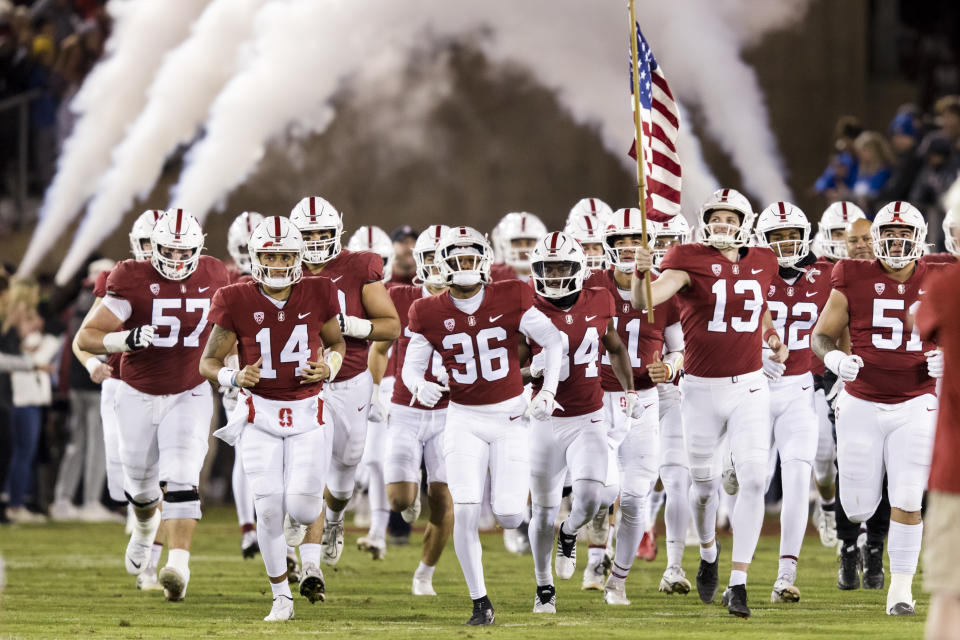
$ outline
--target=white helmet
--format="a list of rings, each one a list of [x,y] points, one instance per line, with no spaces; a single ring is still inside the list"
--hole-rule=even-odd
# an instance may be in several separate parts
[[[824,211],[818,224],[819,245],[826,257],[836,260],[849,257],[845,239],[834,240],[832,233],[836,230],[845,230],[848,224],[866,217],[862,209],[852,202],[846,201],[841,201],[830,204]]]
[[[956,209],[951,208],[947,210],[943,222],[943,229],[946,249],[952,254],[956,256],[960,256],[960,241],[957,240],[960,235],[960,215]]]
[[[490,270],[493,257],[493,251],[485,236],[473,228],[462,226],[450,228],[442,237],[435,250],[435,259],[444,284],[468,287],[481,283],[488,283],[490,279]],[[473,258],[468,261],[463,258]]]
[[[439,243],[449,229],[447,225],[429,225],[417,238],[412,252],[416,267],[416,278],[423,283],[437,288],[447,286],[444,278],[440,271],[439,265],[435,263],[435,253]],[[429,263],[426,262],[427,254],[431,254]]]
[[[580,292],[588,272],[586,267],[587,258],[580,243],[570,235],[563,232],[551,232],[539,241],[531,253],[531,275],[536,293],[546,298],[559,299]],[[547,263],[569,264],[567,274],[560,276],[547,275],[546,268]]]
[[[612,208],[606,203],[598,198],[591,197],[581,199],[571,208],[568,214],[567,221],[568,226],[575,216],[588,215],[598,218],[603,226],[606,226],[613,214]]]
[[[131,252],[136,260],[148,260],[151,256],[151,251],[142,248],[142,241],[150,241],[153,229],[156,223],[165,212],[162,210],[146,210],[137,218],[132,227],[129,237]]]
[[[232,259],[243,273],[251,273],[251,260],[247,247],[249,239],[253,231],[265,218],[259,213],[245,211],[235,218],[228,228],[227,248]]]
[[[873,242],[874,255],[893,269],[901,269],[922,256],[926,239],[927,227],[923,214],[909,203],[901,201],[895,201],[887,204],[878,211],[871,225],[871,235]],[[910,238],[882,238],[883,227],[900,226],[910,227],[914,230]],[[899,247],[901,255],[895,256],[891,255],[891,250],[895,247]]]
[[[692,239],[692,231],[689,224],[682,215],[675,215],[664,221],[655,224],[655,232],[652,247],[653,259],[655,266],[659,267],[660,263],[670,247],[676,244],[689,244]],[[665,240],[669,239],[671,242],[660,243],[661,238]]]
[[[613,214],[610,221],[603,231],[603,242],[609,264],[619,271],[631,274],[634,270],[634,253],[639,244],[632,244],[626,247],[616,248],[613,244],[617,236],[640,236],[642,232],[641,223],[641,211],[636,208],[624,208],[616,210]],[[655,236],[655,222],[648,220],[647,224],[648,244]]]
[[[701,207],[699,225],[697,229],[697,241],[718,249],[747,246],[750,240],[753,222],[755,215],[749,202],[741,193],[733,189],[719,189],[713,193]],[[730,230],[729,225],[713,225],[706,223],[711,213],[718,210],[727,210],[738,214],[740,218],[740,226],[735,230]],[[721,227],[727,227],[724,231]]]
[[[347,248],[352,251],[368,251],[378,254],[383,261],[384,282],[388,281],[392,274],[392,267],[395,254],[393,243],[384,230],[376,225],[359,227],[348,241]]]
[[[576,240],[586,249],[586,245],[597,244],[601,250],[599,255],[585,255],[587,271],[602,270],[607,267],[606,253],[603,247],[602,225],[599,219],[592,215],[572,212],[567,221],[564,232]]]
[[[756,223],[756,238],[758,246],[772,249],[777,256],[777,261],[781,267],[793,267],[810,253],[810,238],[811,226],[804,213],[796,206],[788,202],[779,201],[772,204],[762,211]],[[802,237],[801,241],[791,240],[783,240],[771,242],[768,236],[770,232],[785,229],[801,229]],[[793,255],[781,255],[790,244],[793,248]]]
[[[516,248],[512,244],[514,240],[526,239],[536,241],[547,234],[547,228],[541,220],[533,214],[525,212],[516,212],[505,215],[494,230],[494,241],[499,245],[498,256],[509,266],[515,269],[530,269],[529,250]]]
[[[291,223],[289,219],[281,216],[272,216],[264,219],[254,230],[247,242],[252,278],[263,285],[276,289],[281,289],[300,281],[303,274],[302,260],[304,251],[304,245],[301,233],[296,226]],[[282,273],[278,275],[279,267],[269,267],[263,264],[260,256],[265,253],[292,253],[296,256],[293,264],[281,269]]]
[[[159,218],[154,227],[150,238],[153,249],[150,259],[152,264],[161,275],[170,280],[182,280],[187,278],[196,270],[204,243],[204,235],[200,224],[195,217],[182,209],[169,209]],[[175,260],[164,257],[160,248],[168,248],[193,252],[187,260]]]
[[[303,198],[292,210],[289,219],[301,232],[330,230],[334,231],[332,237],[322,240],[304,241],[304,261],[311,264],[322,264],[336,257],[342,249],[341,238],[343,232],[342,215],[324,198],[317,196]]]

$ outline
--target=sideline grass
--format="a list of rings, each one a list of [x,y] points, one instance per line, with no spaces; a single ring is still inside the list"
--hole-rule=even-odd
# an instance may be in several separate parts
[[[296,595],[296,619],[286,623],[262,623],[272,603],[261,559],[243,561],[239,552],[239,536],[232,509],[212,508],[199,525],[191,561],[192,575],[185,603],[166,603],[159,592],[140,593],[123,569],[122,555],[126,540],[121,526],[85,524],[27,525],[0,528],[0,551],[7,562],[7,588],[0,601],[0,638],[192,638],[289,637],[376,638],[393,640],[435,638],[579,638],[600,632],[603,638],[713,638],[736,633],[737,640],[785,638],[921,638],[928,600],[915,583],[918,617],[892,618],[883,614],[885,591],[841,592],[835,587],[837,564],[833,550],[823,548],[815,536],[805,538],[798,582],[803,600],[797,605],[770,605],[769,593],[776,574],[778,539],[762,537],[748,585],[752,619],[733,619],[719,603],[704,607],[695,594],[668,597],[656,591],[665,562],[662,538],[659,558],[653,563],[638,561],[626,586],[632,607],[604,606],[599,592],[581,592],[579,586],[587,549],[581,544],[577,575],[569,582],[558,582],[558,615],[538,617],[531,613],[535,588],[531,557],[506,554],[500,535],[482,535],[487,586],[496,610],[497,621],[493,628],[474,629],[463,626],[470,613],[470,605],[451,541],[433,578],[438,598],[416,598],[410,595],[410,580],[419,558],[419,535],[415,534],[411,547],[390,547],[385,561],[375,561],[355,549],[358,532],[348,532],[344,554],[337,568],[325,570],[328,602],[314,605]],[[683,565],[692,583],[696,572],[696,551],[688,547]],[[721,581],[729,575],[729,539],[721,556]]]

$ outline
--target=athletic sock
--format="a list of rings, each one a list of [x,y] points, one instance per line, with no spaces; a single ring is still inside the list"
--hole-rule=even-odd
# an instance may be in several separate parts
[[[175,549],[171,548],[168,553],[167,565],[177,569],[183,572],[189,572],[189,563],[190,551],[183,549]]]
[[[336,511],[327,506],[326,510],[325,519],[325,523],[334,523],[343,522],[344,510]]]
[[[288,580],[284,580],[279,583],[271,583],[272,594],[274,599],[279,596],[283,596],[292,599],[292,596]]]
[[[717,549],[717,545],[714,540],[714,544],[709,547],[700,546],[700,558],[709,563],[716,562],[718,553]]]
[[[747,577],[747,572],[738,570],[732,570],[730,575],[729,586],[746,585]]]
[[[299,546],[300,557],[302,565],[313,564],[319,567],[321,554],[321,545],[317,543],[304,543]]]
[[[434,566],[429,566],[425,564],[421,561],[418,566],[415,572],[415,575],[423,579],[432,580],[435,568]]]

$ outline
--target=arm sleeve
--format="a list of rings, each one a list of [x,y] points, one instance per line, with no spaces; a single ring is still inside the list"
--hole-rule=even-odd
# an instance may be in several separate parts
[[[684,270],[686,269],[682,263],[681,247],[686,245],[675,245],[670,247],[661,262],[660,269],[659,269],[661,273],[667,269]]]
[[[104,298],[106,295],[106,286],[107,280],[110,270],[104,270],[99,273],[95,282],[93,290],[94,295],[99,298]]]
[[[220,289],[213,295],[210,311],[208,315],[208,321],[213,324],[217,325],[230,332],[237,333],[229,313],[228,305],[224,294],[224,290]]]
[[[832,288],[841,291],[846,295],[845,276],[846,265],[845,260],[839,260],[834,266],[831,272],[830,279]]]
[[[382,260],[377,254],[371,254],[367,262],[365,282],[368,283],[382,281],[384,276]]]
[[[433,347],[422,334],[413,332],[405,353],[401,374],[402,382],[415,397],[417,385],[423,381],[430,364],[433,351]]]
[[[944,322],[942,306],[942,301],[951,299],[949,287],[949,276],[943,275],[936,279],[922,298],[914,320],[920,332],[921,339],[937,342],[937,335],[943,327]]]
[[[561,362],[563,355],[563,345],[561,336],[558,330],[549,319],[539,310],[534,307],[529,307],[522,316],[519,327],[520,331],[530,339],[543,347],[544,367],[543,389],[555,395],[559,379]]]
[[[126,266],[128,264],[125,260],[111,270],[106,280],[105,289],[106,294],[103,298],[103,304],[124,323],[132,316],[132,305],[126,298],[123,284],[125,280],[130,280],[132,279]]]
[[[667,326],[664,331],[665,345],[667,352],[678,352],[683,351],[685,347],[684,342],[684,338],[681,326],[679,322],[677,322]]]

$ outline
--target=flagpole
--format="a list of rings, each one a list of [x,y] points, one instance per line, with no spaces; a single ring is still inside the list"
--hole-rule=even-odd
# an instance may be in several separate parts
[[[632,90],[635,131],[635,143],[638,189],[639,207],[641,214],[641,231],[643,247],[649,249],[647,230],[647,221],[645,201],[645,183],[642,138],[642,120],[639,97],[640,85],[640,80],[638,76],[638,50],[636,30],[637,26],[635,15],[635,0],[628,0],[630,23],[630,36],[632,63],[633,91]],[[647,311],[648,322],[654,323],[654,312],[652,303],[652,288],[650,272],[648,270],[644,275],[644,284],[648,310]]]

